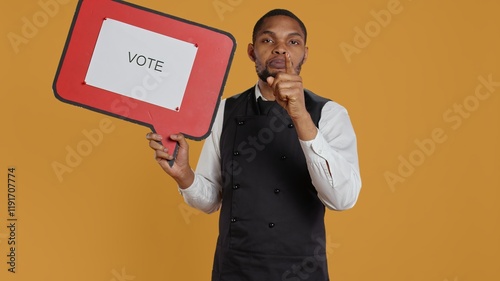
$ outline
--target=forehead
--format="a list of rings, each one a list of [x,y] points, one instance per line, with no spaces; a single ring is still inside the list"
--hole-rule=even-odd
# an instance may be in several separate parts
[[[287,16],[280,15],[276,16],[269,17],[265,19],[261,28],[257,33],[257,35],[261,35],[263,32],[270,31],[276,34],[280,33],[284,33],[287,35],[291,33],[297,33],[304,37],[305,35],[298,22],[292,18]]]

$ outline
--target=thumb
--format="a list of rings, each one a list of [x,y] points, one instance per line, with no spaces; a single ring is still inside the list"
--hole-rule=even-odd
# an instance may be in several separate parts
[[[268,78],[266,79],[269,86],[272,86],[274,82],[275,78],[271,76],[268,76],[270,77],[266,77]]]
[[[170,137],[170,139],[177,142],[180,147],[180,148],[184,149],[188,149],[188,144],[183,134],[179,133],[180,134],[172,134]],[[170,151],[169,153],[171,153]]]

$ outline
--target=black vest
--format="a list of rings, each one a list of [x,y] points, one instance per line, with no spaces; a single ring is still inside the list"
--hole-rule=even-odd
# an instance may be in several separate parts
[[[297,281],[306,279],[310,281],[323,281],[328,280],[326,256],[324,219],[325,207],[318,197],[307,169],[305,158],[292,122],[286,111],[275,102],[267,115],[262,113],[255,99],[254,87],[226,100],[223,125],[220,142],[222,181],[222,207],[220,212],[219,233],[215,256],[212,281],[280,281],[284,280]],[[322,108],[327,100],[305,89],[306,107],[316,125],[318,125]]]

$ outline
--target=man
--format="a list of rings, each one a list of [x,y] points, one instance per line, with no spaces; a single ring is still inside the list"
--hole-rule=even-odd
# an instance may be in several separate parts
[[[335,210],[346,210],[355,204],[361,187],[355,135],[347,111],[341,106],[304,89],[300,74],[301,68],[308,55],[306,28],[300,19],[287,10],[278,9],[268,12],[255,24],[252,41],[248,46],[248,56],[254,63],[259,79],[256,85],[240,94],[221,101],[210,136],[206,139],[195,173],[188,164],[188,144],[181,134],[168,136],[179,143],[179,152],[172,167],[167,163],[174,158],[159,142],[163,137],[152,133],[147,134],[147,138],[159,164],[178,184],[181,193],[188,204],[209,214],[220,209],[219,235],[217,243],[212,277],[213,281],[266,280],[329,280],[326,258],[324,217],[325,207]]]

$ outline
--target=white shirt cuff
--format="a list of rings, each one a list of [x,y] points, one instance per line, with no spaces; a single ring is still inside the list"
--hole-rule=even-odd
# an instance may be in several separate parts
[[[318,129],[316,136],[313,140],[305,141],[299,139],[299,141],[304,152],[307,162],[313,162],[318,159],[315,156],[319,157],[323,159],[324,159],[323,153],[323,149],[325,145],[327,145],[326,141]]]
[[[199,180],[197,175],[195,172],[194,180],[192,184],[188,187],[184,189],[181,189],[179,186],[178,189],[179,192],[182,196],[187,197],[193,197],[194,193],[195,195],[197,191],[197,187],[199,184]]]

